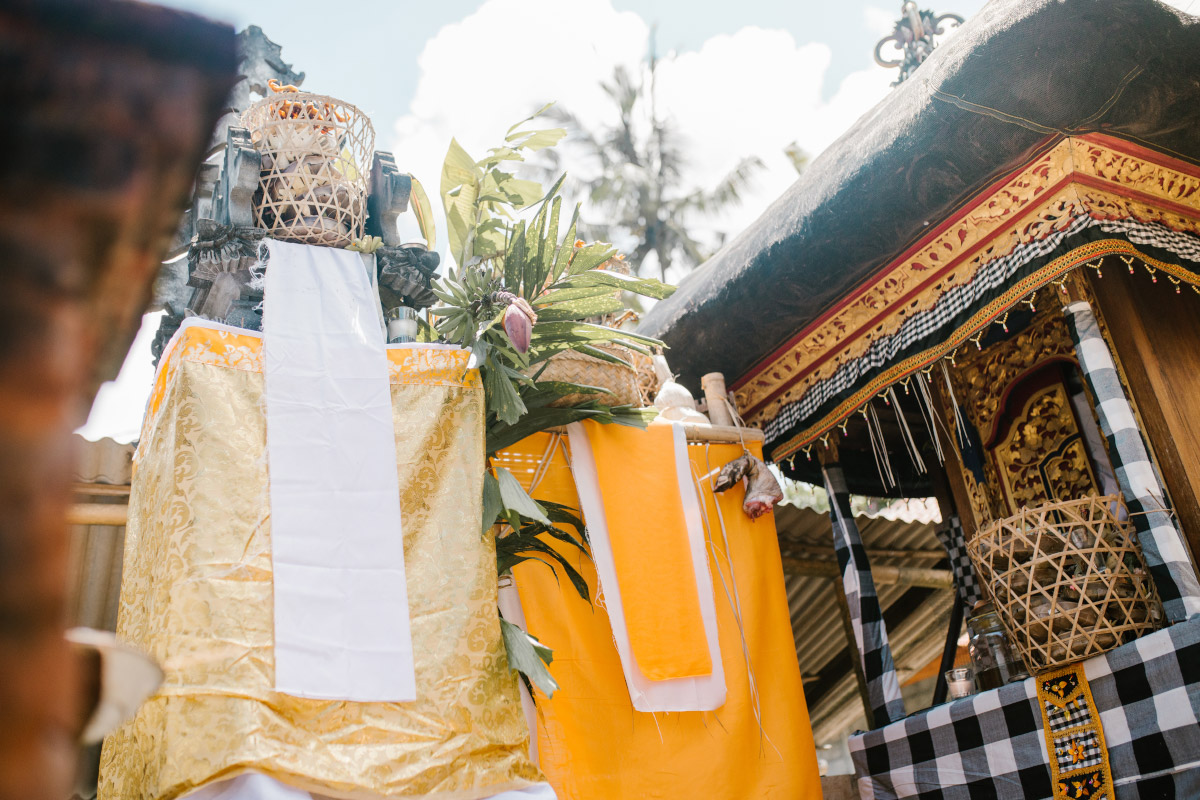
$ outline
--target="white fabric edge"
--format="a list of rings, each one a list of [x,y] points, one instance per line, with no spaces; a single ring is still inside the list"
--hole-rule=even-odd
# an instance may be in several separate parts
[[[682,678],[663,681],[651,681],[640,671],[632,654],[599,485],[595,462],[585,427],[580,423],[571,423],[568,428],[577,492],[587,527],[593,556],[615,643],[633,706],[639,712],[713,711],[725,704],[726,692],[719,654],[713,663],[713,674],[697,678]],[[719,652],[719,640],[709,636],[710,653],[714,645]],[[697,573],[697,583],[700,587],[709,573],[706,567],[703,577]],[[712,603],[712,630],[716,631],[715,602]],[[712,599],[713,588],[709,577],[707,593]],[[706,620],[705,629],[707,638],[709,626]],[[705,606],[701,603],[702,621]],[[707,565],[707,552],[703,551],[704,558]],[[703,529],[699,539],[703,543]],[[694,489],[690,496],[695,499]]]
[[[710,568],[708,540],[696,484],[692,474],[685,424],[672,421],[676,474],[689,542],[702,622],[708,647],[712,669],[710,675],[690,679],[698,682],[709,703],[716,703],[716,708],[724,705],[727,694],[715,604],[715,589]]]

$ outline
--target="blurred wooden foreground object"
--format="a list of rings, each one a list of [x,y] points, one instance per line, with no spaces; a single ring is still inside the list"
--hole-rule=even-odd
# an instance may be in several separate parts
[[[0,297],[0,799],[60,800],[68,795],[73,768],[80,687],[64,635],[67,549],[66,513],[72,490],[72,429],[82,423],[100,383],[115,378],[150,298],[150,289],[235,74],[233,29],[158,7],[108,0],[0,0],[0,105],[6,112],[0,135],[0,269],[4,284]]]

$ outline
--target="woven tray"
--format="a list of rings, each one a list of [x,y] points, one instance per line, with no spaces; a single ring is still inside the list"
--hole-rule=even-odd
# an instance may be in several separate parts
[[[637,407],[643,406],[637,371],[631,366],[611,363],[588,355],[572,351],[564,351],[549,358],[538,381],[558,381],[596,387],[604,390],[605,394],[588,394],[580,393],[565,395],[552,403],[552,407],[570,407],[593,401],[609,406],[630,405]],[[609,343],[596,343],[594,347],[631,363],[636,353],[623,346]]]
[[[352,105],[324,95],[284,91],[269,96],[251,106],[242,117],[262,158],[259,187],[254,203],[256,225],[267,229],[273,238],[309,244],[342,247],[363,236],[375,130],[365,114]]]
[[[1120,521],[1125,505],[1117,495],[1046,504],[986,525],[968,544],[968,552],[993,599],[1011,643],[1019,651],[1031,672],[1040,672],[1099,654],[1157,629],[1164,615],[1129,521]]]

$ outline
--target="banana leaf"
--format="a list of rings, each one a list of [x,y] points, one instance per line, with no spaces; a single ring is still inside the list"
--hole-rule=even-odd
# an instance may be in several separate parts
[[[594,269],[581,274],[573,274],[562,282],[564,286],[574,288],[608,286],[655,299],[664,299],[674,293],[675,288],[656,279],[629,276],[611,271]]]
[[[502,467],[496,467],[495,472],[503,505],[505,512],[515,512],[522,517],[535,520],[545,525],[550,525],[550,520],[546,517],[544,509],[532,499],[510,471]]]
[[[523,675],[549,698],[559,688],[546,666],[553,661],[552,651],[515,625],[500,617],[502,634],[505,645],[509,667]]]

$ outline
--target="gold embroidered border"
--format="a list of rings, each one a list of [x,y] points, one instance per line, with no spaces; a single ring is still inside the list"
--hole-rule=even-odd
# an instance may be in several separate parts
[[[884,370],[820,420],[778,446],[772,451],[772,459],[776,461],[783,459],[825,435],[893,383],[926,368],[968,342],[1030,293],[1058,280],[1075,268],[1095,259],[1111,255],[1135,257],[1152,268],[1195,286],[1200,286],[1200,275],[1177,265],[1159,261],[1144,254],[1128,241],[1121,239],[1105,239],[1085,244],[1047,264],[1009,287],[1005,292],[979,311],[941,342]]]
[[[734,386],[736,401],[748,421],[761,427],[775,417],[783,406],[799,399],[815,384],[831,376],[846,363],[861,357],[876,339],[894,334],[910,316],[931,309],[948,290],[971,282],[983,264],[1011,253],[1017,246],[1038,240],[1085,215],[1111,220],[1131,219],[1162,224],[1172,229],[1200,233],[1200,177],[1159,162],[1169,159],[1102,135],[1064,139],[889,268],[875,282],[800,336],[787,350]]]
[[[1039,675],[1035,679],[1050,767],[1054,800],[1113,800],[1113,781],[1103,730],[1082,662]],[[1084,741],[1089,740],[1098,751],[1099,762],[1083,767],[1061,768],[1060,757],[1070,756],[1073,761],[1083,760],[1085,751]],[[1057,731],[1052,730],[1052,713],[1064,718]]]

